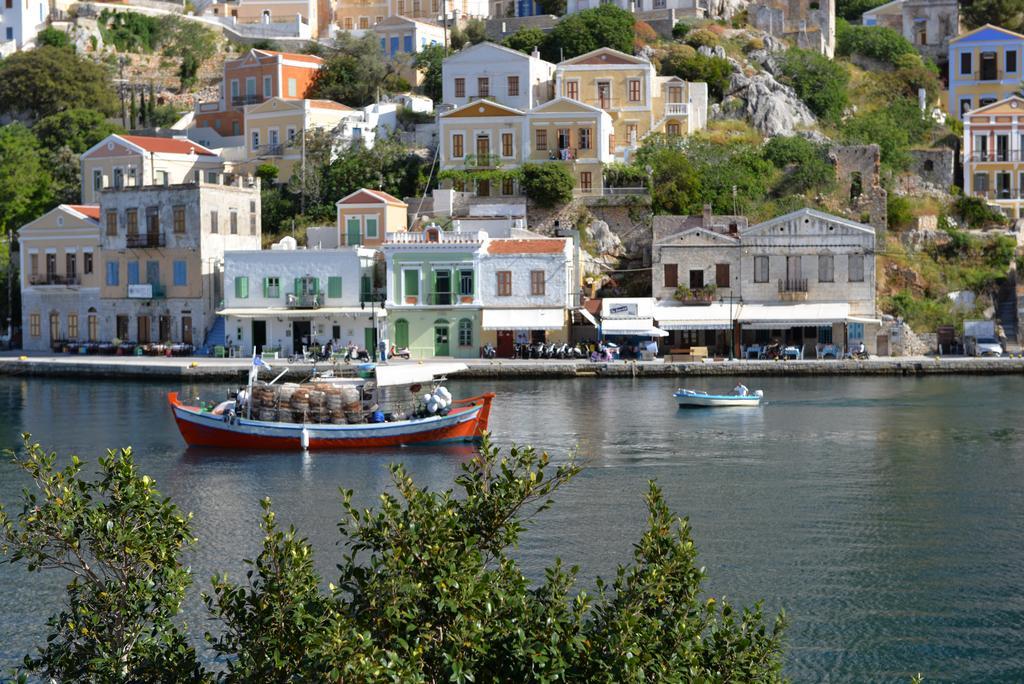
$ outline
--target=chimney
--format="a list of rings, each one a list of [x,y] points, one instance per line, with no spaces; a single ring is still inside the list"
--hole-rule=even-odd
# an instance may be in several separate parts
[[[710,230],[712,223],[712,206],[709,204],[704,204],[702,214],[702,227],[706,230]]]
[[[536,59],[540,59],[540,55],[539,50],[537,46],[535,46],[530,56]]]

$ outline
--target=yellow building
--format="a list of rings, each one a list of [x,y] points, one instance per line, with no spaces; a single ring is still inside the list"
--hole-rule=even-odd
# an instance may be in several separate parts
[[[1024,98],[1015,95],[999,102],[968,112],[964,117],[964,188],[965,194],[983,198],[990,204],[998,207],[1009,216],[1020,219],[1024,202]]]
[[[362,188],[337,201],[338,246],[354,246],[377,247],[383,243],[386,234],[407,231],[408,205],[404,202],[384,191]]]
[[[201,176],[204,182],[219,182],[224,171],[224,160],[214,152],[191,140],[180,138],[167,138],[112,134],[81,155],[81,196],[84,203],[98,203],[101,191],[108,188],[116,189],[195,182]]]
[[[363,113],[336,102],[316,99],[293,100],[274,97],[259,104],[246,107],[244,115],[245,162],[239,166],[241,172],[252,175],[261,164],[272,164],[279,169],[278,181],[287,182],[303,162],[302,132],[317,129],[331,131],[344,122],[351,121],[351,128],[358,129],[363,119]],[[359,137],[354,130],[349,130],[349,137]]]
[[[526,118],[527,134],[525,160],[532,163],[545,162],[564,164],[570,169],[575,181],[577,195],[603,194],[603,167],[612,161],[610,150],[614,140],[611,118],[608,113],[584,103],[560,97],[531,109]]]
[[[689,83],[678,78],[657,76],[653,65],[646,59],[626,54],[610,48],[601,48],[558,64],[555,71],[555,92],[557,96],[579,101],[607,112],[611,118],[615,136],[609,148],[616,159],[626,159],[644,137],[653,132],[674,135],[688,135],[706,126],[707,99],[707,83]]]
[[[18,230],[20,249],[20,283],[22,303],[22,349],[37,351],[59,349],[64,342],[98,341],[98,314],[100,277],[98,255],[100,240],[99,207],[94,205],[61,205]]]
[[[1020,91],[1024,70],[1022,63],[1024,56],[1024,35],[991,25],[986,25],[951,40],[949,44],[949,91],[948,112],[962,121],[966,112],[998,102]]]
[[[482,178],[475,183],[477,196],[505,195],[509,196],[518,195],[518,190],[511,179],[495,183],[482,177],[487,173],[518,168],[524,160],[524,132],[525,112],[486,100],[479,100],[445,113],[439,119],[439,163],[442,170],[479,172]]]

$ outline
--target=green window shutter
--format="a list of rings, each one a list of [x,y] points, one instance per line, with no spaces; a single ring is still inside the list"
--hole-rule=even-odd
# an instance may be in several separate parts
[[[248,277],[242,276],[235,277],[235,296],[239,299],[244,299],[248,298]]]
[[[265,277],[263,279],[263,298],[269,298],[269,278]]]
[[[411,270],[406,270],[404,273],[404,295],[409,296],[419,296],[419,275],[417,271]]]
[[[342,298],[342,278],[339,276],[332,276],[328,278],[328,298]]]
[[[302,294],[301,287],[301,278],[294,278],[294,287],[293,292],[295,296],[299,296]]]
[[[319,278],[312,278],[312,289],[310,294],[316,295],[320,293],[319,286]]]

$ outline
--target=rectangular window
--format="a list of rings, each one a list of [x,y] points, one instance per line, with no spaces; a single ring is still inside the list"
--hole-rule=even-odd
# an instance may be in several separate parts
[[[989,174],[985,173],[976,173],[973,177],[973,187],[974,191],[983,192],[987,192],[989,189]]]
[[[465,97],[465,78],[455,78],[454,83],[455,97],[460,98]]]
[[[138,209],[126,209],[126,231],[128,236],[136,236],[138,233]]]
[[[106,234],[109,236],[117,236],[117,212],[108,210],[106,213]]]
[[[566,81],[566,96],[568,99],[579,100],[579,85],[578,81]]]
[[[234,280],[234,291],[236,299],[247,299],[249,295],[249,288],[248,277],[244,276],[237,276]]]
[[[848,278],[849,282],[864,282],[864,255],[851,254],[849,255],[848,270]]]
[[[538,129],[535,134],[536,136],[536,143],[535,147],[536,151],[547,151],[547,131],[543,129]]]
[[[272,97],[272,76],[267,75],[263,77],[263,97],[268,98]]]
[[[233,100],[239,97],[239,82],[237,79],[233,79],[230,84],[230,88],[231,96]]]
[[[116,189],[122,189],[124,185],[124,174],[123,169],[119,168],[115,168],[113,176],[113,187]]]
[[[365,233],[367,238],[378,238],[378,218],[374,216],[367,216],[365,219]]]
[[[510,178],[502,178],[502,194],[508,196],[515,195],[514,183],[514,179]]]
[[[472,270],[459,270],[459,294],[462,296],[472,296],[474,288],[474,275]]]
[[[103,177],[102,170],[93,170],[93,187],[94,191],[102,190],[103,186]]]
[[[1007,50],[1005,53],[1005,71],[1009,73],[1015,73],[1017,70],[1017,52],[1014,50]]]
[[[175,260],[173,263],[173,286],[187,286],[188,282],[187,273],[187,262],[184,260]]]
[[[413,270],[403,270],[403,293],[406,300],[404,303],[416,303],[415,299],[419,293],[419,271]],[[409,298],[413,298],[413,301],[409,301]]]
[[[496,273],[497,283],[497,296],[511,296],[512,292],[512,276],[511,271],[499,271]]]
[[[730,288],[731,284],[730,273],[730,264],[726,263],[716,264],[716,288]]]
[[[78,315],[75,313],[68,313],[68,337],[72,340],[76,340],[79,334],[78,323]]]
[[[137,179],[137,174],[136,170],[134,166],[128,166],[128,178],[129,186],[134,187],[138,186]]]
[[[508,96],[514,97],[519,95],[519,76],[507,76],[507,82]]]
[[[580,187],[581,191],[586,192],[590,192],[592,188],[592,172],[588,171],[580,172]]]
[[[634,103],[639,103],[641,100],[641,83],[639,79],[632,79],[628,81],[628,92],[629,102]]]
[[[510,133],[501,133],[502,149],[502,155],[505,157],[513,157],[513,135]]]
[[[636,144],[637,140],[637,125],[634,123],[628,123],[627,126],[627,140],[630,145]]]
[[[85,252],[83,255],[83,274],[91,274],[93,271],[93,252]]]
[[[754,256],[754,283],[767,283],[769,280],[769,256]]]
[[[258,151],[260,146],[260,134],[259,130],[252,130],[251,133],[251,146],[253,151]]]
[[[265,277],[263,280],[263,296],[267,299],[278,299],[280,296],[280,277]]]
[[[342,296],[342,278],[339,276],[328,276],[328,288],[327,296],[330,298],[340,299]]]
[[[173,219],[173,229],[174,233],[181,234],[185,233],[185,206],[175,206],[172,211]]]
[[[219,228],[218,213],[215,209],[210,212],[210,232],[215,234],[219,232]]]
[[[967,76],[972,75],[972,52],[963,52],[960,56],[960,74]]]
[[[257,231],[257,220],[256,205],[255,201],[251,201],[249,213],[250,235],[256,235]]]
[[[818,281],[822,283],[829,283],[834,282],[834,255],[819,255],[818,262]]]
[[[70,278],[74,278],[77,274],[77,255],[74,253],[67,253],[65,256],[65,275]]]
[[[480,77],[477,79],[478,83],[478,97],[483,98],[489,97],[489,77]]]
[[[29,323],[30,335],[33,337],[39,337],[41,333],[41,327],[40,314],[36,313],[32,313],[29,317]]]
[[[119,261],[106,261],[107,268],[106,285],[109,286],[119,286]]]
[[[238,235],[238,212],[235,210],[230,210],[230,234],[234,235]]]
[[[96,314],[89,314],[87,318],[88,338],[89,341],[94,342],[98,340],[98,320]]]
[[[530,273],[531,291],[531,295],[536,296],[543,296],[545,293],[545,272],[541,270],[532,270]]]
[[[678,264],[664,264],[664,287],[669,288],[676,288],[678,285]]]
[[[140,267],[138,261],[132,261],[127,264],[128,285],[140,284]]]
[[[256,77],[246,77],[246,95],[248,100],[253,100],[256,93]]]
[[[297,97],[297,82],[295,78],[288,78],[288,96],[292,98]]]
[[[464,155],[464,149],[463,134],[454,134],[452,137],[452,158],[462,158]]]
[[[579,141],[578,139],[579,149],[586,150],[591,149],[591,128],[579,128]]]
[[[30,254],[30,272],[33,276],[38,274],[38,254]]]
[[[467,319],[460,319],[458,326],[458,341],[460,346],[465,347],[470,347],[473,343],[473,333],[472,322]]]

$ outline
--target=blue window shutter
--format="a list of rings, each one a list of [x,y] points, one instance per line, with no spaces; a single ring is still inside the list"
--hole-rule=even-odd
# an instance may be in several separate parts
[[[404,36],[403,44],[403,48],[404,52],[409,53],[413,53],[413,40],[412,36]]]
[[[115,261],[107,261],[107,286],[119,286],[119,262]]]
[[[386,42],[385,38],[382,37],[380,40],[381,51],[386,53]]]
[[[399,46],[399,37],[392,37],[390,41],[390,55],[393,56],[398,52]]]
[[[174,286],[183,286],[187,285],[187,262],[182,260],[176,260],[173,265],[174,271]]]
[[[139,262],[135,261],[132,261],[127,263],[128,283],[130,285],[139,284]]]

